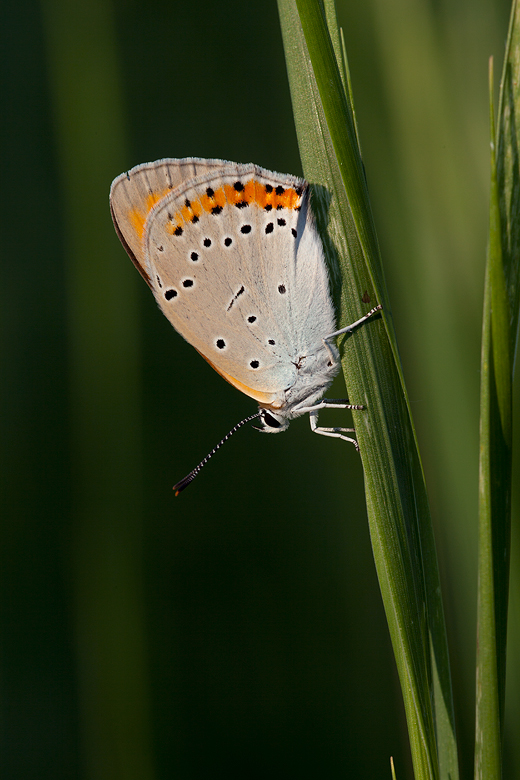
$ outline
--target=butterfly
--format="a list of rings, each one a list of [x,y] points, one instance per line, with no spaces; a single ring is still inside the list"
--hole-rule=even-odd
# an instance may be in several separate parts
[[[259,411],[239,423],[194,471],[174,487],[177,493],[185,487],[229,435],[250,420],[259,417],[264,432],[277,433],[286,430],[292,419],[309,412],[312,431],[358,443],[349,435],[354,429],[318,427],[318,412],[325,407],[363,410],[362,405],[351,405],[347,399],[331,401],[320,400],[341,367],[335,337],[358,327],[382,307],[378,306],[353,324],[336,331],[336,322],[322,242],[315,225],[308,182],[298,177],[271,172],[253,164],[239,164],[220,160],[187,158],[167,159],[140,165],[114,179],[110,194],[111,213],[117,233],[134,264],[151,289],[160,308],[174,327],[226,381],[259,403]]]

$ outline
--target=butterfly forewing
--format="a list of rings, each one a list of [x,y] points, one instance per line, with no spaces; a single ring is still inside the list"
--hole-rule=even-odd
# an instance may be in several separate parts
[[[294,348],[290,324],[291,315],[290,290],[294,276],[300,208],[304,194],[303,182],[295,178],[288,183],[287,177],[277,177],[251,165],[230,167],[183,184],[160,201],[149,216],[145,237],[147,268],[159,305],[176,329],[218,369],[246,386],[266,392],[278,392],[291,385],[296,371],[292,358]]]

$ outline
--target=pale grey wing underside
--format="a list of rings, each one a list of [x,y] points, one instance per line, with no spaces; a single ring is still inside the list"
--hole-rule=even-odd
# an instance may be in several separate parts
[[[150,283],[146,273],[143,247],[144,229],[147,217],[153,207],[159,200],[184,182],[202,176],[212,171],[221,170],[227,166],[237,166],[222,160],[195,158],[173,159],[166,158],[155,162],[141,164],[122,174],[113,181],[110,193],[110,205],[113,219],[116,230],[125,248],[143,277]]]
[[[336,329],[321,241],[314,226],[306,182],[295,177],[273,173],[252,164],[244,165],[217,160],[189,159],[167,159],[137,167],[117,178],[111,187],[111,208],[116,228],[127,251],[154,292],[160,307],[176,329],[230,382],[262,403],[284,402],[284,391],[295,383],[300,357],[323,352],[323,337]]]
[[[273,176],[254,166],[235,166],[184,184],[158,203],[149,219],[146,236],[146,257],[153,288],[160,307],[177,330],[219,370],[246,387],[265,393],[279,393],[292,384],[296,375],[294,337],[292,323],[296,301],[292,299],[298,241],[303,232],[306,209],[276,208],[266,210],[253,199],[243,209],[227,203],[213,212],[202,210],[196,222],[182,222],[182,231],[172,231],[176,216],[188,204],[197,203],[207,190],[216,192],[239,183],[245,187],[253,178],[260,186],[277,187],[302,186],[301,180]]]

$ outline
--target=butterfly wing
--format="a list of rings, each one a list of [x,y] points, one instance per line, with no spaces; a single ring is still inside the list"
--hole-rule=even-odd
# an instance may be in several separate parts
[[[113,221],[120,240],[145,281],[150,285],[150,281],[146,268],[143,242],[146,220],[153,207],[158,201],[185,181],[205,174],[213,170],[219,170],[227,164],[220,160],[193,158],[165,159],[136,166],[113,181],[110,193],[110,204]]]
[[[297,378],[300,356],[323,348],[322,337],[335,328],[323,254],[310,212],[308,186],[299,178],[268,172],[258,167],[211,160],[170,160],[136,168],[113,183],[112,210],[119,232],[129,253],[152,289],[160,307],[178,332],[229,382],[260,403],[278,408],[285,404],[285,390],[293,386]]]

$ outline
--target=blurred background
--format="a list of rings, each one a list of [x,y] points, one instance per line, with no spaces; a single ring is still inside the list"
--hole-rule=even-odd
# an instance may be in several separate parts
[[[0,773],[7,779],[161,780],[168,778],[389,777],[389,756],[394,756],[398,778],[412,777],[401,698],[368,539],[361,464],[352,447],[312,435],[304,418],[282,436],[262,436],[250,428],[240,431],[179,499],[170,490],[255,403],[226,384],[170,327],[118,241],[109,215],[108,192],[112,178],[134,165],[164,157],[218,157],[301,174],[275,1],[137,4],[136,0],[5,0],[1,33],[2,320]],[[508,0],[369,0],[358,4],[339,0],[338,11],[349,54],[361,140],[405,372],[424,462],[435,525],[447,615],[463,776],[470,776],[473,752],[480,326],[487,227],[488,155],[487,61],[490,54],[501,69],[509,12]],[[520,778],[519,535],[513,541],[505,778]],[[330,412],[330,424],[344,424],[344,414]]]

